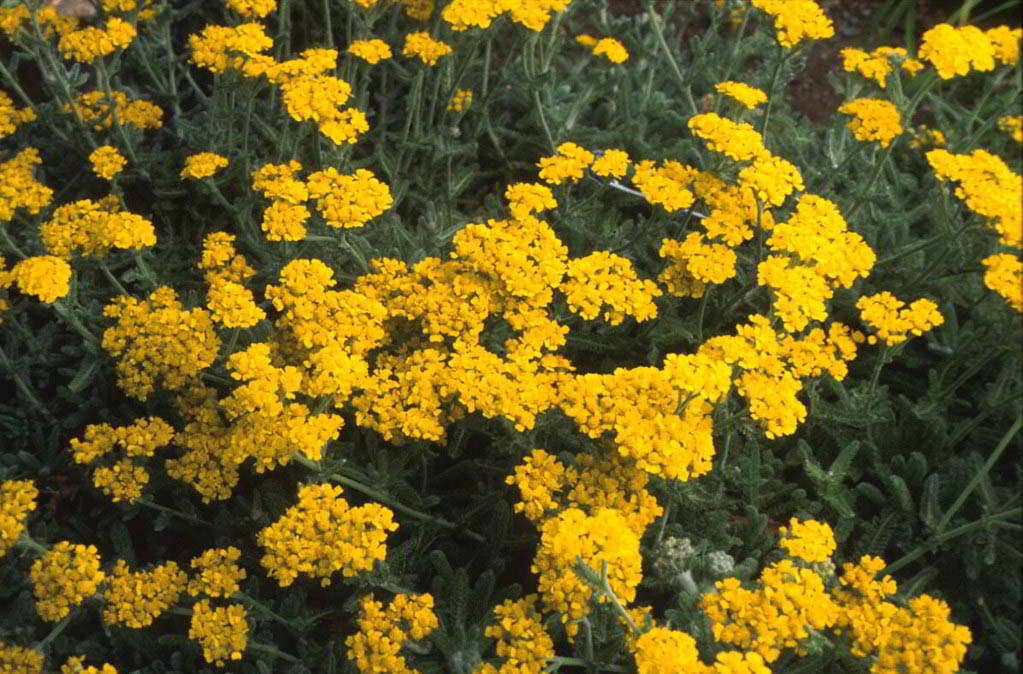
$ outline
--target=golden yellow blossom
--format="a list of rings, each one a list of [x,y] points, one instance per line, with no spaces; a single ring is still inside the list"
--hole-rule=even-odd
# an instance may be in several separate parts
[[[227,158],[212,152],[201,152],[187,157],[180,173],[180,178],[202,179],[211,177],[216,174],[219,170],[227,166],[228,162]]]

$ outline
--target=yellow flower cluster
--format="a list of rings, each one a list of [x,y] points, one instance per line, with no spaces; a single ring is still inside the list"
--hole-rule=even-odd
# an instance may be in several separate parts
[[[33,296],[45,303],[52,303],[68,294],[72,272],[70,265],[62,258],[51,255],[42,255],[25,258],[16,263],[9,272],[0,271],[0,289],[14,283],[22,293]]]
[[[112,250],[137,250],[157,244],[155,230],[152,222],[140,215],[123,210],[115,197],[107,197],[98,201],[84,199],[58,206],[38,229],[44,248],[53,255],[69,259],[75,254],[100,258],[105,256]]]
[[[888,575],[877,581],[876,576],[885,566],[885,562],[877,557],[863,556],[857,564],[846,563],[834,594],[840,609],[835,631],[848,635],[853,655],[872,659],[870,674],[898,674],[909,670],[939,674],[953,674],[958,671],[972,637],[968,628],[951,622],[949,606],[944,602],[924,594],[909,600],[905,607],[886,600],[898,590],[895,581]]]
[[[626,604],[633,602],[641,576],[642,560],[639,549],[640,538],[620,511],[610,508],[597,508],[591,515],[577,508],[568,508],[546,520],[541,527],[540,541],[531,571],[538,576],[538,589],[545,609],[558,613],[569,637],[573,638],[578,632],[578,621],[588,615],[590,602],[594,597],[599,602],[609,601],[607,595],[601,592],[595,597],[594,587],[579,574],[578,564],[582,564],[594,574],[601,574],[606,566],[608,584],[619,600]]]
[[[452,49],[447,43],[433,38],[426,31],[420,31],[406,34],[402,54],[407,57],[415,57],[425,64],[431,66],[435,65],[440,58],[451,53]]]
[[[201,152],[187,157],[180,173],[180,178],[201,179],[208,178],[214,175],[221,169],[228,165],[228,161],[226,157],[210,152]]]
[[[786,550],[788,556],[811,563],[826,562],[834,552],[837,546],[832,529],[828,524],[812,520],[802,521],[792,517],[788,527],[780,527],[780,533],[781,537],[779,545]]]
[[[28,515],[36,509],[38,492],[33,482],[28,480],[6,480],[0,483],[0,557],[4,556],[16,543],[24,530]]]
[[[715,113],[705,113],[692,116],[686,124],[692,133],[706,142],[708,149],[725,155],[738,162],[751,161],[766,152],[761,135],[748,123],[732,121]]]
[[[356,621],[359,631],[347,638],[345,642],[348,649],[348,656],[355,664],[358,670],[364,674],[383,672],[390,674],[415,674],[418,670],[411,669],[400,652],[405,642],[422,640],[438,627],[439,621],[433,610],[434,600],[430,594],[397,594],[386,608],[370,594],[359,600],[359,615]]]
[[[598,39],[593,45],[591,51],[596,56],[603,56],[609,61],[616,64],[624,63],[629,58],[629,54],[625,46],[619,40],[609,37]]]
[[[507,600],[494,609],[495,623],[488,626],[485,630],[485,636],[496,639],[496,655],[503,660],[499,666],[488,663],[482,663],[473,670],[473,674],[541,674],[548,660],[555,656],[553,641],[544,628],[542,617],[536,607],[537,595],[530,595],[517,601]]]
[[[224,548],[215,548],[207,550],[197,557],[191,560],[190,565],[195,572],[188,582],[187,591],[191,596],[204,596],[214,598],[226,598],[240,591],[240,582],[246,578],[247,571],[239,565],[240,550],[232,546]]]
[[[908,340],[910,335],[919,336],[945,321],[934,302],[925,298],[918,299],[907,305],[886,290],[876,294],[860,296],[856,304],[862,320],[875,331],[876,335],[869,336],[868,341],[873,344],[880,340],[890,347]]]
[[[898,136],[902,133],[901,116],[896,106],[892,103],[883,99],[859,98],[845,103],[838,108],[839,112],[850,115],[852,119],[848,122],[848,126],[856,139],[865,142],[877,141],[882,147],[886,147]]]
[[[374,502],[353,508],[341,495],[341,487],[324,484],[303,486],[299,489],[298,502],[273,524],[260,532],[256,538],[266,553],[260,562],[282,587],[290,586],[300,573],[320,578],[323,586],[330,585],[333,573],[340,571],[346,577],[351,577],[362,571],[367,571],[386,556],[386,536],[397,528],[390,510]]]
[[[126,158],[114,147],[107,145],[96,148],[89,156],[89,160],[92,165],[94,173],[99,177],[106,180],[111,180],[124,169],[127,163]]]
[[[277,0],[225,0],[226,7],[244,17],[262,18],[268,15],[277,9]]]
[[[639,278],[628,259],[603,251],[598,251],[587,256],[571,260],[567,266],[565,279],[558,288],[565,294],[569,310],[587,320],[593,320],[603,312],[603,320],[612,325],[620,325],[626,316],[630,316],[641,322],[656,317],[657,311],[654,301],[661,293],[654,282]]]
[[[834,35],[833,23],[814,0],[752,0],[751,4],[769,15],[773,18],[779,44],[786,48],[792,48],[805,39],[827,39]]]
[[[78,18],[71,16],[66,16],[58,11],[55,5],[49,5],[31,9],[27,3],[18,3],[0,8],[0,28],[12,41],[20,42],[23,30],[30,36],[34,37],[34,23],[38,24],[42,34],[46,39],[75,30],[78,26]]]
[[[534,449],[506,480],[507,484],[516,486],[521,497],[515,505],[515,511],[523,513],[538,526],[562,510],[572,508],[589,512],[603,508],[616,509],[638,537],[663,512],[655,498],[646,488],[649,476],[628,459],[612,453],[600,459],[584,453],[576,457],[577,466],[567,467],[554,456],[540,449]]]
[[[1018,256],[1007,253],[1002,253],[989,256],[981,261],[986,269],[983,278],[985,285],[1006,300],[1012,308],[1019,312],[1023,312],[1023,263]]]
[[[86,667],[84,657],[73,656],[69,658],[61,668],[61,674],[118,674],[116,668],[109,664],[104,664],[99,667],[90,665]]]
[[[644,160],[634,164],[634,172],[631,181],[649,203],[660,206],[670,214],[691,206],[694,201],[694,194],[687,188],[694,171],[689,167],[672,160],[663,161],[659,166],[650,160]]]
[[[242,256],[234,250],[234,236],[223,232],[213,232],[204,239],[202,256],[199,266],[204,272],[204,276],[207,286],[207,306],[214,321],[228,328],[248,328],[254,326],[266,317],[265,313],[256,303],[252,291],[244,286],[243,282],[255,273]]]
[[[36,180],[33,174],[33,168],[42,162],[38,152],[35,148],[25,148],[12,158],[0,164],[0,223],[10,221],[18,209],[24,209],[31,214],[37,214],[50,203],[53,193],[51,189]]]
[[[995,231],[1004,245],[1023,250],[1023,177],[1013,172],[1001,158],[980,148],[968,154],[954,154],[942,149],[935,149],[926,154],[927,159],[938,178],[942,180],[958,182],[955,193],[969,209],[985,218],[989,227]]]
[[[473,91],[470,89],[457,89],[448,102],[447,110],[453,112],[462,112],[471,107],[473,99]]]
[[[995,68],[995,51],[991,41],[982,30],[974,26],[966,25],[958,27],[943,23],[935,26],[923,34],[918,53],[919,57],[932,65],[940,78],[945,79],[967,75],[971,70],[982,71],[989,71]]]
[[[7,674],[43,674],[44,658],[43,654],[35,650],[12,645],[0,641],[0,672]]]
[[[445,6],[441,14],[442,19],[455,31],[463,31],[473,28],[485,29],[491,26],[494,20],[505,13],[512,21],[534,32],[541,32],[549,21],[552,13],[561,12],[567,7],[571,0],[453,0]],[[432,5],[432,0],[399,0],[407,5]],[[428,18],[429,12],[423,11],[418,18]]]
[[[995,60],[1009,66],[1016,66],[1020,60],[1020,54],[1021,38],[1023,38],[1023,28],[1011,28],[1004,25],[1000,25],[985,31],[985,35],[990,41],[994,50],[994,56]]]
[[[1023,143],[1023,115],[1018,115],[1014,116],[1007,116],[1003,117],[998,120],[998,127],[1018,143]]]
[[[36,116],[34,112],[31,108],[17,108],[11,98],[6,92],[0,91],[0,139],[13,134],[20,125],[33,121]]]
[[[84,123],[91,124],[96,131],[112,128],[115,117],[122,126],[129,126],[144,130],[161,128],[163,111],[154,104],[147,101],[131,99],[121,91],[113,91],[111,97],[100,91],[82,93],[70,104],[66,104],[60,109],[64,113],[73,115]]]
[[[41,557],[34,562],[30,572],[37,614],[45,621],[56,622],[64,618],[76,607],[96,593],[106,574],[100,568],[101,560],[96,547],[61,541],[54,545]]]
[[[133,41],[137,34],[135,26],[117,17],[107,19],[105,27],[87,26],[83,28],[63,33],[58,42],[58,48],[64,58],[90,64],[95,59],[107,56],[127,47]]]
[[[629,156],[625,151],[618,149],[608,149],[603,151],[590,167],[594,174],[602,177],[619,179],[624,177],[627,173],[631,162]]]
[[[188,580],[187,575],[171,560],[148,571],[132,572],[123,560],[117,560],[103,591],[103,622],[108,625],[120,625],[137,629],[149,626],[158,617],[175,603],[184,591]]]
[[[547,186],[537,183],[514,183],[507,188],[504,196],[508,203],[509,210],[516,220],[525,220],[540,212],[556,208],[558,204],[551,191]]]
[[[762,90],[744,83],[735,81],[725,81],[715,84],[714,88],[718,92],[736,101],[748,109],[753,109],[767,101],[767,94]]]
[[[274,43],[260,23],[246,23],[232,27],[208,25],[199,33],[191,36],[192,62],[215,73],[222,73],[232,70],[240,71],[243,76],[253,78],[265,77],[271,83],[279,87],[285,107],[290,117],[297,121],[313,121],[321,133],[337,145],[355,142],[369,127],[365,114],[358,109],[343,107],[351,97],[351,85],[344,80],[325,73],[335,68],[338,57],[337,50],[317,48],[308,49],[295,58],[280,63],[265,53]]]
[[[790,560],[784,559],[765,568],[759,577],[759,587],[752,590],[743,587],[737,578],[727,578],[716,583],[716,592],[704,595],[699,603],[711,621],[714,639],[757,652],[767,662],[777,661],[783,649],[796,649],[810,634],[810,630],[820,631],[835,624],[839,611],[827,592],[822,577],[812,570],[798,567]]]
[[[125,393],[139,400],[145,400],[153,391],[158,382],[167,390],[180,390],[197,378],[200,373],[214,361],[220,346],[210,314],[202,309],[185,309],[173,289],[165,286],[156,289],[146,300],[123,296],[116,298],[104,308],[104,315],[115,320],[115,324],[104,331],[102,341],[103,348],[115,358],[119,385]]]
[[[541,158],[536,165],[540,168],[539,177],[547,183],[555,185],[561,184],[567,181],[575,182],[582,178],[585,171],[594,160],[594,154],[574,143],[567,142],[560,144],[556,149],[558,154],[548,157]]]
[[[909,57],[905,49],[894,47],[880,47],[872,51],[866,51],[855,48],[843,48],[840,52],[843,64],[843,69],[847,72],[856,72],[868,79],[874,80],[882,89],[887,87],[887,76],[894,71],[894,65],[898,65],[903,70],[912,75],[924,68],[924,64],[916,59]]]
[[[235,604],[222,607],[213,607],[206,598],[193,605],[188,638],[198,641],[203,650],[203,655],[206,661],[219,667],[224,666],[227,661],[236,661],[241,659],[248,642],[248,611],[244,606]]]
[[[358,169],[352,174],[342,174],[332,167],[310,174],[305,182],[296,177],[302,166],[294,160],[288,164],[267,164],[253,173],[253,187],[272,202],[264,211],[262,227],[270,241],[293,241],[303,239],[306,234],[305,224],[312,214],[305,203],[313,199],[315,208],[327,225],[336,228],[354,228],[363,226],[371,220],[385,212],[393,205],[393,199],[389,187],[367,169]]]
[[[392,57],[392,52],[388,44],[380,39],[366,39],[362,40],[354,40],[348,47],[346,51],[351,54],[371,64],[375,64],[381,61]]]
[[[115,450],[120,445],[124,454],[109,465],[96,468],[93,474],[93,484],[115,502],[126,501],[131,502],[140,497],[149,479],[147,470],[136,463],[136,459],[145,459],[153,456],[156,450],[169,444],[174,436],[174,428],[158,417],[140,418],[129,426],[113,427],[107,424],[88,425],[81,439],[75,438],[71,440],[70,447],[75,462],[81,465],[92,465]]]

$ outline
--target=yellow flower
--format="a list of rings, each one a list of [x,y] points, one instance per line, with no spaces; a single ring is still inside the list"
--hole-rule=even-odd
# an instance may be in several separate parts
[[[0,139],[13,134],[20,125],[35,120],[35,114],[31,108],[16,108],[14,102],[6,92],[0,91]]]
[[[893,103],[881,99],[859,98],[844,104],[838,108],[839,112],[853,116],[848,125],[856,139],[864,142],[877,141],[882,147],[886,147],[903,131],[900,113]]]
[[[473,99],[473,91],[470,89],[458,89],[452,96],[447,107],[447,111],[457,112],[461,112],[467,109],[471,106]]]
[[[752,0],[752,5],[773,17],[779,44],[787,48],[792,48],[804,39],[827,39],[834,35],[833,24],[814,0]]]
[[[184,309],[173,289],[165,286],[156,289],[146,300],[123,296],[115,299],[104,308],[104,315],[115,320],[116,324],[103,331],[102,347],[117,360],[118,385],[129,395],[144,401],[153,391],[158,381],[167,390],[178,390],[195,380],[201,372],[213,362],[221,344],[214,330],[211,316],[203,309]]]
[[[909,58],[904,48],[880,47],[871,52],[867,52],[856,48],[844,48],[840,52],[843,62],[843,67],[846,72],[857,72],[864,77],[872,79],[882,88],[886,88],[887,82],[887,75],[893,71],[893,63],[901,63],[903,69],[913,74],[923,65],[918,61]]]
[[[75,544],[64,541],[58,543],[32,564],[30,575],[33,586],[37,612],[42,619],[51,622],[56,622],[67,616],[72,610],[96,593],[105,576],[100,567],[101,561],[96,546]]]
[[[310,174],[307,181],[309,196],[315,200],[316,209],[329,226],[337,228],[351,228],[362,227],[372,219],[386,212],[394,203],[389,187],[367,169],[357,169],[353,174],[345,175],[331,167],[324,170]]]
[[[1023,29],[1019,28],[1012,29],[1007,26],[1001,25],[984,32],[994,48],[994,58],[1004,64],[1013,66],[1019,63],[1020,57],[1020,42],[1023,35]]]
[[[581,258],[575,258],[569,262],[565,279],[559,287],[566,297],[569,310],[587,320],[594,320],[603,312],[603,319],[611,325],[620,325],[627,315],[644,322],[657,316],[657,310],[653,300],[662,293],[653,281],[640,279],[628,259],[603,251],[599,251]]]
[[[971,70],[989,71],[994,68],[995,49],[987,35],[977,27],[968,25],[960,27],[955,27],[949,24],[938,24],[924,33],[918,52],[919,57],[932,65],[941,79],[950,79],[954,77],[967,75]]]
[[[594,55],[603,56],[612,63],[618,64],[623,63],[629,58],[629,54],[626,48],[621,42],[614,38],[607,37],[599,40],[595,43],[591,50]]]
[[[207,306],[214,321],[218,322],[228,328],[248,328],[254,326],[266,317],[265,312],[256,305],[252,291],[233,281],[217,278],[209,286],[207,293]]]
[[[536,164],[540,168],[539,177],[550,184],[560,184],[566,181],[575,182],[582,178],[584,172],[594,160],[594,155],[590,152],[572,142],[561,143],[556,149],[557,155],[541,158]]]
[[[264,210],[261,227],[269,241],[300,241],[307,235],[305,224],[311,216],[310,211],[304,205],[291,203],[281,200],[275,200]]]
[[[58,49],[66,59],[74,60],[84,63],[89,63],[98,58],[109,55],[118,50],[126,48],[137,35],[136,28],[131,24],[117,17],[107,19],[105,28],[90,26],[63,34],[58,43]]]
[[[130,126],[140,129],[154,129],[162,127],[162,109],[146,100],[130,100],[127,95],[119,91],[112,91],[112,97],[101,91],[93,91],[82,94],[71,103],[61,107],[61,112],[80,118],[83,122],[92,124],[95,130],[110,129],[113,124],[114,111],[121,126]]]
[[[89,155],[89,160],[93,167],[93,171],[98,177],[109,180],[121,172],[127,163],[125,157],[115,148],[108,145],[104,145],[99,147]]]
[[[486,29],[490,26],[495,18],[506,10],[512,4],[501,0],[453,0],[441,11],[441,17],[454,31],[459,32],[474,28]]]
[[[644,160],[634,165],[633,184],[649,203],[660,206],[670,213],[692,206],[695,200],[694,194],[689,188],[696,170],[672,160],[663,161],[659,167],[651,160]]]
[[[981,149],[975,150],[971,153],[958,155],[941,149],[935,149],[926,154],[927,159],[939,179],[960,182],[955,191],[956,196],[964,201],[967,207],[987,220],[987,225],[996,232],[1004,245],[1016,248],[1023,248],[1023,180],[998,156]]]
[[[524,220],[539,212],[557,207],[557,203],[550,189],[545,185],[534,183],[516,183],[511,185],[506,189],[505,194],[512,216],[518,220]]]
[[[261,563],[282,587],[288,587],[301,574],[319,577],[323,586],[329,585],[333,574],[339,570],[346,578],[372,569],[376,561],[383,560],[386,554],[385,542],[388,533],[397,529],[391,510],[374,503],[352,508],[341,495],[341,487],[323,484],[302,486],[299,490],[298,502],[273,524],[260,532],[256,539],[266,552]]]
[[[804,184],[798,168],[790,162],[765,151],[753,159],[752,163],[739,172],[739,187],[749,189],[761,203],[777,206],[781,206],[787,196],[793,192],[804,189]]]
[[[1003,117],[998,120],[998,127],[1009,135],[1012,139],[1018,143],[1023,143],[1023,115],[1018,115],[1014,116],[1007,116]]]
[[[536,607],[537,595],[529,595],[517,601],[507,600],[494,609],[495,622],[485,629],[485,636],[496,639],[496,655],[504,661],[494,672],[539,672],[555,654],[553,641],[544,628],[542,617]]]
[[[72,272],[70,265],[63,259],[50,255],[44,255],[26,258],[13,265],[11,272],[14,282],[22,293],[33,295],[43,302],[49,304],[66,295],[69,291]]]
[[[767,96],[764,91],[741,82],[731,81],[725,81],[715,85],[715,90],[733,99],[748,109],[753,109],[767,101]]]
[[[7,674],[43,674],[44,660],[44,655],[36,650],[16,646],[0,641],[0,672]]]
[[[687,125],[694,135],[704,140],[710,150],[721,153],[737,161],[749,161],[766,152],[761,135],[748,123],[734,122],[715,113],[703,113],[690,118]]]
[[[375,64],[381,61],[392,57],[392,52],[388,44],[382,40],[378,39],[367,39],[363,40],[355,40],[347,47],[347,52],[371,64]]]
[[[36,509],[38,492],[32,481],[26,480],[6,480],[0,483],[0,557],[4,556],[15,544],[25,529],[25,523],[28,515]]]
[[[433,39],[426,31],[407,33],[402,54],[406,56],[419,58],[425,65],[435,65],[440,58],[451,53],[452,49],[447,43]]]
[[[618,149],[608,149],[601,153],[599,157],[592,163],[591,170],[598,176],[620,179],[626,175],[630,162],[629,156],[625,151]]]
[[[227,158],[212,152],[201,152],[187,157],[180,173],[180,178],[201,179],[208,178],[214,175],[221,169],[227,166],[228,162]]]
[[[982,263],[986,270],[983,277],[984,284],[1006,300],[1012,308],[1019,312],[1023,312],[1023,263],[1018,256],[1007,253],[1002,253],[983,258]]]
[[[386,608],[370,594],[359,600],[359,616],[356,621],[359,631],[345,639],[349,658],[354,661],[358,670],[365,674],[384,672],[391,674],[415,674],[418,670],[410,669],[400,651],[405,642],[422,640],[438,627],[439,621],[433,610],[434,600],[430,594],[398,594]]]
[[[876,294],[861,296],[855,305],[860,311],[861,319],[878,334],[869,336],[868,341],[873,345],[879,339],[889,346],[894,346],[907,340],[910,335],[918,336],[931,329],[942,324],[944,319],[933,301],[924,298],[916,300],[907,305],[886,290]]]
[[[223,73],[230,69],[238,69],[243,67],[247,60],[258,57],[273,46],[273,41],[266,33],[263,24],[250,22],[231,27],[212,25],[205,26],[201,32],[190,36],[189,41],[192,53],[190,58],[193,63],[200,67],[208,69],[215,73]]]
[[[197,557],[191,560],[190,565],[194,571],[194,575],[188,582],[187,590],[190,595],[195,596],[219,597],[226,598],[240,591],[240,581],[246,578],[248,572],[238,564],[241,552],[237,548],[230,546],[225,548],[216,548],[207,550]]]
[[[828,524],[812,520],[801,521],[792,517],[788,526],[780,528],[781,539],[779,545],[786,550],[789,556],[811,563],[824,562],[830,559],[836,548],[836,543],[832,529]]]
[[[103,622],[108,625],[122,625],[136,629],[146,627],[173,605],[184,591],[187,583],[187,576],[172,560],[144,572],[131,572],[124,560],[118,559],[108,579],[103,594],[104,603]]]
[[[262,18],[274,11],[277,7],[277,0],[225,0],[226,7],[244,17]]]
[[[707,674],[710,670],[701,662],[695,640],[687,633],[659,626],[655,626],[642,634],[631,644],[638,674]]]
[[[0,222],[6,222],[12,219],[17,209],[24,209],[33,214],[37,214],[50,203],[53,193],[51,189],[35,180],[33,173],[34,167],[42,162],[36,148],[25,148],[12,158],[0,164]]]
[[[213,608],[208,599],[202,599],[193,606],[188,637],[200,643],[205,661],[221,668],[228,661],[240,660],[246,647],[249,628],[247,619],[248,613],[244,606],[235,604],[222,607]]]
[[[61,674],[118,674],[116,668],[109,664],[104,664],[100,667],[92,666],[86,666],[84,657],[73,656],[69,658],[61,668]]]

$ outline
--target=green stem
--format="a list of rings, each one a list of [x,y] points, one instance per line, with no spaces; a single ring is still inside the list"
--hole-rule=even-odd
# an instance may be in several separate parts
[[[1003,436],[979,471],[975,473],[970,481],[944,515],[939,522],[936,528],[937,532],[941,533],[967,499],[990,471],[1023,425],[1023,416],[1018,416],[1015,422]]]
[[[284,660],[290,663],[297,664],[301,663],[300,659],[279,650],[273,646],[257,642],[249,641],[246,646],[246,649],[265,653]]]
[[[29,534],[27,530],[24,530],[16,542],[16,546],[28,548],[39,555],[44,555],[48,552],[48,548],[37,542]]]
[[[868,394],[873,394],[876,390],[881,372],[888,359],[890,347],[886,344],[883,348],[873,371],[868,390]]]
[[[1023,508],[1015,508],[987,516],[973,522],[968,523],[934,536],[911,552],[887,566],[881,574],[890,574],[921,557],[935,547],[981,527],[991,524],[1001,523],[1006,520],[1023,514]]]
[[[639,633],[639,628],[619,600],[610,585],[608,574],[608,564],[605,559],[602,563],[601,575],[602,589],[603,593],[607,596],[616,610],[626,622],[632,632]]]
[[[39,399],[20,373],[16,371],[2,347],[0,347],[0,363],[14,381],[17,387],[32,406],[40,412],[48,421],[53,422],[55,418]]]
[[[108,266],[103,260],[99,260],[98,264],[101,270],[106,277],[121,295],[130,296],[129,292],[112,273]]]
[[[580,658],[559,656],[555,656],[547,660],[546,668],[542,671],[549,672],[555,672],[559,671],[561,667],[574,667],[589,668],[594,665],[598,668],[598,671],[615,672],[623,672],[628,671],[624,668],[616,665],[599,663],[591,663]]]
[[[259,610],[277,622],[287,626],[292,626],[292,622],[281,616],[264,604],[244,593],[240,592],[233,596],[239,600]]]
[[[193,523],[208,526],[213,526],[210,522],[183,512],[154,502],[144,497],[140,497],[134,501],[134,504],[141,505],[167,514],[172,515]]]
[[[55,301],[52,305],[56,313],[82,337],[88,344],[94,348],[98,347],[100,343],[98,338],[83,324],[75,314],[74,310],[66,304],[65,297]]]
[[[782,67],[787,60],[791,52],[783,47],[783,51],[779,55],[774,67],[767,93],[768,100],[765,109],[764,116],[761,121],[760,130],[760,134],[764,139],[765,146],[766,140],[767,128],[773,107],[773,103],[775,99],[775,91]]]
[[[296,452],[292,458],[301,465],[316,472],[326,479],[352,488],[396,510],[416,519],[449,529],[460,531],[470,538],[481,543],[487,541],[484,537],[473,531],[461,528],[456,524],[445,519],[433,516],[400,503],[388,496],[354,479],[335,473],[323,473],[320,464]]]
[[[661,17],[654,10],[652,3],[647,5],[647,12],[650,22],[654,29],[654,33],[659,46],[668,61],[671,70],[685,95],[691,109],[691,114],[698,114],[698,108],[693,98],[691,89],[673,53],[664,36],[663,26]]]
[[[35,650],[42,651],[46,649],[52,641],[56,639],[64,630],[68,625],[75,614],[72,612],[55,625],[48,635],[41,641],[35,645]]]

